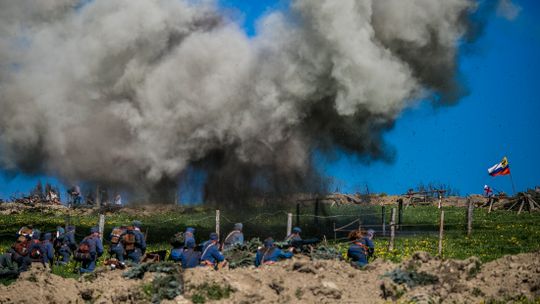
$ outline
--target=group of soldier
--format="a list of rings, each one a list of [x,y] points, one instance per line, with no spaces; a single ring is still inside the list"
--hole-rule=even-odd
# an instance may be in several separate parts
[[[88,273],[94,271],[97,261],[104,253],[104,248],[99,230],[96,226],[90,229],[90,234],[77,244],[75,238],[75,226],[57,227],[56,233],[42,233],[28,225],[18,231],[16,240],[7,253],[0,256],[0,276],[15,274],[27,270],[32,263],[40,263],[47,267],[54,264],[68,264],[71,258],[81,264],[77,269],[80,273]],[[182,234],[181,241],[171,242],[173,247],[168,259],[180,263],[183,268],[208,267],[219,269],[227,264],[224,252],[244,243],[243,223],[236,223],[232,231],[220,242],[218,233],[210,233],[208,240],[197,245],[194,227],[188,227]],[[135,220],[131,225],[113,228],[109,237],[110,245],[109,251],[110,259],[116,262],[111,264],[125,266],[126,261],[136,264],[140,263],[146,252],[146,236],[141,232],[142,222]],[[300,227],[294,227],[283,243],[290,246],[277,246],[273,238],[269,237],[264,240],[262,246],[257,250],[254,262],[255,267],[274,264],[282,259],[290,259],[301,246],[310,243],[302,240]],[[353,265],[360,267],[365,266],[374,250],[373,237],[374,231],[354,230],[349,235],[350,245],[347,254]]]

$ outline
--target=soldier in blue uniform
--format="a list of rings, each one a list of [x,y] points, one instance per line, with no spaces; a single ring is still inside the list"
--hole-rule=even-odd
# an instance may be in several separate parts
[[[195,242],[192,238],[186,241],[185,248],[174,248],[171,252],[171,259],[177,262],[181,262],[183,268],[185,269],[197,267],[200,263],[201,253],[194,250],[195,246]]]
[[[195,228],[191,227],[187,227],[184,233],[184,247],[186,247],[186,244],[189,239],[192,239],[196,244],[195,240],[195,236],[194,234],[195,232]]]
[[[83,239],[81,243],[75,253],[75,258],[83,263],[79,269],[80,273],[88,273],[93,272],[96,266],[96,262],[99,257],[103,254],[103,246],[102,242],[100,238],[99,230],[96,226],[90,229],[90,235]]]
[[[290,247],[288,251],[284,251],[274,246],[274,241],[271,237],[264,240],[264,247],[258,250],[256,254],[255,262],[255,266],[258,267],[262,265],[270,265],[275,263],[281,259],[288,259],[292,257],[293,253],[294,247]]]
[[[140,229],[142,224],[139,220],[134,220],[131,227],[127,227],[126,231],[122,234],[121,239],[121,244],[124,250],[125,257],[119,254],[119,260],[122,262],[126,256],[126,258],[130,259],[134,263],[139,263],[142,257],[146,251],[146,245],[145,238]]]
[[[223,243],[224,250],[226,250],[231,247],[238,244],[241,245],[244,243],[244,235],[242,231],[243,227],[243,223],[236,223],[234,226],[234,230],[228,234],[224,241],[224,245]]]
[[[53,245],[51,241],[52,237],[52,233],[45,233],[43,240],[40,245],[41,245],[41,247],[42,261],[44,265],[51,265],[53,261],[54,257],[54,250]]]
[[[221,264],[225,259],[223,255],[219,250],[219,236],[215,233],[210,233],[210,239],[203,244],[203,249],[201,257],[201,265],[205,266],[218,267],[218,264]]]
[[[347,254],[349,258],[352,262],[353,266],[362,267],[368,264],[368,259],[370,255],[374,252],[374,245],[373,241],[369,238],[365,232],[361,230],[354,230],[349,235],[349,239],[351,242]]]
[[[302,241],[300,234],[302,232],[301,228],[297,227],[294,227],[292,230],[291,234],[290,234],[286,237],[285,242],[292,243],[296,241]]]

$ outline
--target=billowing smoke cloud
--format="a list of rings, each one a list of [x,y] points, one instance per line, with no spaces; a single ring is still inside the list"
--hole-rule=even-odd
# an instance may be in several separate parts
[[[79,180],[118,186],[150,194],[157,189],[174,187],[179,176],[190,166],[207,171],[206,195],[210,199],[229,199],[261,193],[284,193],[324,189],[325,180],[318,175],[312,163],[313,151],[329,151],[338,147],[367,158],[388,157],[380,134],[390,127],[402,110],[420,98],[435,96],[442,102],[453,101],[462,93],[455,74],[457,46],[467,29],[467,17],[477,6],[470,0],[339,0],[293,0],[289,12],[272,12],[259,22],[258,36],[250,38],[211,1],[147,0],[94,0],[82,6],[75,0],[53,1],[0,1],[0,166],[5,169],[53,174],[67,182]]]

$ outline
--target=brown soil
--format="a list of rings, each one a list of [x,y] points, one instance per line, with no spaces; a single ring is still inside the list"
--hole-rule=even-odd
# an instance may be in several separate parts
[[[521,297],[532,299],[540,299],[540,252],[504,257],[495,261],[481,265],[475,257],[465,260],[440,260],[425,253],[416,253],[412,259],[399,264],[376,261],[363,270],[356,269],[344,262],[323,260],[311,261],[305,257],[299,257],[270,266],[265,266],[258,269],[252,267],[217,271],[201,268],[186,271],[184,275],[186,293],[172,301],[163,301],[163,303],[190,303],[189,298],[199,291],[198,287],[204,283],[215,283],[221,286],[230,286],[234,291],[229,298],[207,303],[383,303],[388,301],[426,303],[477,303],[487,299],[496,299],[508,302]],[[8,286],[0,286],[0,303],[86,303],[148,303],[148,299],[143,293],[142,285],[152,281],[153,274],[146,274],[143,280],[129,280],[121,277],[122,271],[110,271],[103,268],[95,275],[77,280],[63,278],[46,272],[40,265],[34,265],[32,270],[25,273],[14,283]],[[433,280],[423,286],[409,287],[405,284],[399,284],[383,275],[397,268],[429,275]]]

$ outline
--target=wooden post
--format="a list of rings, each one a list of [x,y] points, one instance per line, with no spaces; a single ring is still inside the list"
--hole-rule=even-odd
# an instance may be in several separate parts
[[[401,230],[402,221],[403,215],[403,200],[400,198],[398,201],[398,229]]]
[[[439,198],[438,204],[438,208],[441,209],[442,207],[442,196],[440,192],[438,192],[438,200]]]
[[[300,225],[300,205],[301,204],[297,203],[296,208],[296,226],[299,227]]]
[[[438,256],[441,257],[442,257],[443,238],[444,224],[444,211],[441,211],[440,216],[440,226],[439,237],[438,252]]]
[[[467,220],[467,236],[471,236],[472,232],[473,213],[474,207],[473,203],[471,202],[470,198],[468,198],[467,203],[468,203],[466,216]]]
[[[390,240],[389,244],[388,251],[392,251],[394,249],[395,231],[395,222],[396,208],[392,208],[391,211],[390,233]]]
[[[220,232],[220,210],[216,210],[216,215],[215,222],[216,226],[215,227],[215,231],[219,238]]]
[[[335,243],[337,241],[337,237],[336,226],[335,222],[333,222],[334,239]]]
[[[520,206],[518,210],[518,214],[517,212],[518,215],[521,213],[525,203],[523,199],[524,198],[519,199],[521,200],[521,202]]]
[[[492,198],[488,198],[489,200],[489,205],[488,214],[491,213],[494,202],[494,199]]]
[[[95,206],[98,208],[102,207],[101,206],[101,200],[100,189],[99,185],[96,185],[95,196]]]
[[[291,234],[292,228],[292,213],[288,213],[287,216],[287,227],[286,236],[289,236]]]
[[[99,223],[98,228],[99,226],[100,239],[103,240],[103,236],[105,223],[105,215],[101,214],[99,216]]]
[[[385,236],[386,234],[386,221],[385,206],[382,206],[382,215],[381,213],[382,217],[381,219],[382,223],[382,235]]]

